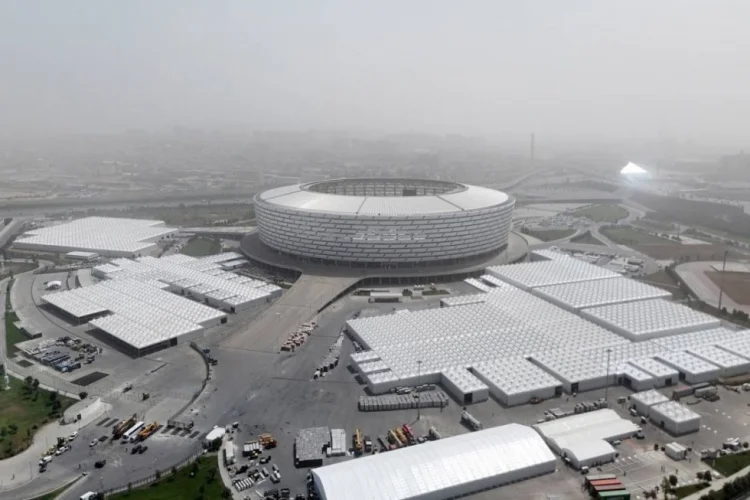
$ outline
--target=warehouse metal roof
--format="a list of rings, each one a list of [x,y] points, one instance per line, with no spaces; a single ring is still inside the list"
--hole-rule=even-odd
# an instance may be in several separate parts
[[[692,331],[710,329],[720,325],[720,320],[716,318],[692,309],[681,304],[660,299],[626,303],[585,309],[581,311],[582,316],[587,318],[615,331],[619,331],[633,340],[659,337]]]
[[[552,446],[561,450],[566,448],[573,449],[580,449],[577,443],[594,442],[602,440],[609,441],[628,435],[633,435],[641,428],[629,420],[621,418],[613,409],[602,409],[594,411],[572,415],[531,426]],[[582,450],[580,455],[586,455]]]
[[[507,194],[488,188],[466,185],[459,192],[413,196],[367,196],[334,194],[307,190],[304,184],[294,186],[286,186],[268,190],[259,195],[261,201],[290,209],[301,209],[320,212],[355,215],[385,216],[451,213],[488,208],[507,203],[512,200]]]
[[[524,394],[560,386],[560,381],[526,359],[521,358],[502,361],[480,363],[474,369],[480,378],[499,389],[507,395]]]
[[[86,251],[102,252],[111,251],[136,253],[155,244],[150,241],[170,234],[177,233],[177,229],[166,227],[163,221],[120,218],[88,217],[56,225],[33,229],[19,237],[16,241],[21,244],[65,248],[76,248]]]
[[[417,498],[438,497],[442,491],[469,493],[460,489],[462,485],[494,478],[498,483],[514,481],[522,477],[525,470],[552,472],[555,466],[555,457],[539,436],[530,428],[516,423],[452,437],[414,446],[313,469],[312,473],[325,500],[351,500],[353,493],[360,500],[395,500]]]
[[[535,293],[562,306],[572,309],[578,309],[659,298],[671,298],[671,293],[662,289],[645,284],[632,279],[624,278],[614,278],[540,287],[533,289]]]
[[[646,357],[633,360],[630,361],[630,364],[654,376],[662,378],[673,377],[678,377],[678,372],[672,368],[651,358]]]
[[[730,342],[736,339],[750,338],[749,330],[740,331],[732,330],[722,327],[703,330],[654,339],[654,342],[670,350],[682,350],[707,345],[716,345],[722,343]]]

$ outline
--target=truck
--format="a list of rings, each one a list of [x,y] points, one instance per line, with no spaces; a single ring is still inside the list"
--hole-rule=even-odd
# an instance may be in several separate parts
[[[233,443],[227,443],[223,451],[223,455],[225,466],[230,466],[234,464],[236,460],[235,451],[235,447]]]
[[[401,443],[393,430],[389,430],[387,435],[389,443],[390,443],[389,449],[393,449],[402,447],[403,445]]]
[[[429,438],[432,440],[437,440],[441,439],[442,436],[440,434],[434,426],[431,426],[429,430]]]
[[[408,424],[403,424],[402,428],[403,432],[407,439],[409,444],[412,445],[417,444],[417,440],[411,428]]]
[[[262,444],[265,449],[270,449],[276,447],[278,443],[276,439],[269,433],[265,433],[258,436],[258,441]]]
[[[367,453],[371,453],[373,449],[373,444],[371,438],[368,436],[364,436],[364,451]]]
[[[192,420],[188,421],[180,421],[171,419],[167,421],[167,426],[170,428],[174,428],[188,430],[193,429],[194,423]]]
[[[152,435],[159,427],[159,422],[154,422],[149,424],[142,429],[138,434],[138,441],[142,441],[146,439]]]
[[[360,429],[355,429],[355,431],[352,437],[353,441],[353,446],[355,450],[355,452],[360,453],[362,453],[363,449],[363,441],[362,434]]]
[[[483,429],[483,424],[465,410],[461,413],[461,422],[472,430],[475,431]]]
[[[125,431],[129,429],[137,420],[137,416],[135,414],[130,417],[123,420],[116,424],[112,429],[112,439],[119,439]]]

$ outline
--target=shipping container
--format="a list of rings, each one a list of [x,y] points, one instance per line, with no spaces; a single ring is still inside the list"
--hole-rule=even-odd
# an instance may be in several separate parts
[[[589,483],[592,488],[596,488],[600,486],[606,486],[622,484],[620,480],[615,478],[616,479],[611,479],[590,481]]]
[[[601,500],[630,500],[631,496],[630,492],[626,490],[618,490],[616,491],[608,491],[599,493],[598,496]]]

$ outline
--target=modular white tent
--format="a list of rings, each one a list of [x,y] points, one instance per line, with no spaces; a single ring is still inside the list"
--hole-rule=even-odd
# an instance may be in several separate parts
[[[611,278],[620,278],[619,274],[591,264],[568,257],[548,261],[523,263],[489,267],[487,273],[515,286],[524,289],[567,283],[572,283]]]
[[[553,472],[555,468],[555,458],[539,436],[530,428],[516,423],[447,438],[414,446],[313,469],[312,473],[315,485],[323,500],[351,500],[353,496],[360,500],[436,500],[456,497]]]
[[[654,424],[666,430],[675,435],[680,435],[698,431],[700,427],[700,415],[687,408],[675,401],[670,401],[652,406],[651,405],[649,417]]]
[[[674,368],[679,372],[680,378],[692,384],[717,380],[720,371],[719,367],[700,358],[685,352],[676,351],[657,355],[657,359]]]
[[[57,253],[65,253],[74,251],[93,252],[106,256],[121,256],[132,257],[150,255],[157,250],[157,242],[176,233],[177,229],[166,227],[163,221],[120,218],[88,217],[56,225],[34,229],[19,237],[13,244],[15,248]]]
[[[657,299],[604,306],[585,309],[581,311],[582,316],[626,337],[634,341],[638,341],[718,327],[720,323],[719,319],[697,311],[678,303]]]
[[[562,307],[572,311],[578,311],[584,308],[639,301],[660,298],[671,298],[671,293],[662,289],[655,287],[627,278],[614,278],[540,287],[533,289],[534,293]]]
[[[719,367],[720,369],[719,376],[730,377],[750,372],[750,360],[714,346],[709,345],[707,346],[694,347],[687,350],[688,353]]]
[[[649,390],[647,391],[639,392],[630,396],[632,403],[639,415],[648,416],[650,408],[654,405],[670,401],[668,400],[670,399],[663,394],[655,390]]]
[[[637,425],[618,416],[616,412],[610,409],[603,409],[591,412],[578,414],[534,425],[533,427],[556,453],[566,456],[578,467],[603,463],[614,458],[614,451],[608,443],[618,439],[628,438],[636,434],[641,429]]]

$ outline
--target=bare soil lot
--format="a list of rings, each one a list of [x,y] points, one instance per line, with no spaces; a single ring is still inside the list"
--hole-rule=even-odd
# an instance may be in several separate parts
[[[732,300],[738,304],[746,305],[750,305],[750,273],[745,273],[727,272],[723,273],[715,271],[711,271],[705,273],[717,286],[724,290],[724,293],[729,296]]]
[[[709,244],[703,245],[681,245],[674,242],[664,239],[665,244],[656,244],[654,243],[634,245],[631,247],[640,252],[644,253],[657,260],[665,260],[669,259],[676,260],[694,261],[699,260],[718,260],[722,258],[726,247],[722,245],[713,245]]]

